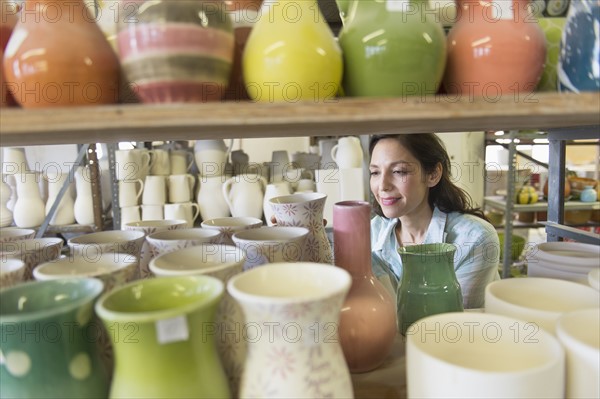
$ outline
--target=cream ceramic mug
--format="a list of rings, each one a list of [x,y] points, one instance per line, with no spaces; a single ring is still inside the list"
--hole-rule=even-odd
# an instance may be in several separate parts
[[[139,205],[140,198],[144,189],[144,182],[140,179],[133,180],[122,180],[118,182],[118,190],[119,206],[122,207],[134,206]]]
[[[121,227],[125,226],[128,223],[141,221],[140,210],[140,206],[135,205],[137,206],[132,206],[124,207],[120,208],[121,216]]]
[[[150,169],[150,175],[167,175],[171,174],[171,170],[170,159],[169,151],[162,149],[154,149],[152,154],[153,158],[152,165]]]
[[[168,176],[168,197],[170,203],[182,203],[191,201],[193,197],[193,191],[195,183],[195,177],[189,174],[180,174],[178,175],[172,175]]]
[[[150,205],[145,204],[141,206],[141,211],[142,215],[141,220],[160,220],[164,219],[164,209],[163,205],[154,205],[156,204]]]
[[[147,205],[165,205],[167,198],[167,189],[166,176],[155,176],[151,175],[145,177],[144,189],[142,197],[142,204]]]
[[[174,175],[182,174],[186,174],[191,168],[193,164],[194,159],[194,155],[192,152],[185,150],[171,150],[170,155],[170,173]]]
[[[193,227],[194,223],[197,218],[199,214],[199,207],[197,203],[188,202],[184,203],[164,204],[164,218],[168,220],[172,220],[179,219],[187,221],[187,227],[189,228]]]
[[[115,151],[115,168],[117,180],[128,180],[143,179],[148,173],[151,167],[151,161],[152,159],[150,151],[139,149],[130,149],[128,150],[119,150]]]

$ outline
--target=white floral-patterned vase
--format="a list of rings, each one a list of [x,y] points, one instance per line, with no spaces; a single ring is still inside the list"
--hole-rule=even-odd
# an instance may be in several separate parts
[[[311,262],[333,264],[333,254],[331,244],[328,240],[323,221],[323,213],[327,195],[320,193],[298,193],[294,194],[272,198],[269,201],[278,225],[285,226],[305,227],[309,229],[309,233],[305,241],[303,252],[302,261]]]
[[[241,306],[245,319],[243,335],[248,344],[248,351],[240,387],[239,398],[353,398],[353,389],[349,371],[339,341],[337,328],[342,304],[351,284],[351,278],[348,272],[340,268],[322,264],[306,263],[271,263],[234,276],[228,283],[228,291]]]

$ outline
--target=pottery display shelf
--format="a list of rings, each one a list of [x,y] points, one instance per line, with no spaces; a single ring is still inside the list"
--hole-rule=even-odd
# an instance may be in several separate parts
[[[110,105],[85,108],[85,117],[71,108],[61,108],[26,110],[15,108],[3,108],[0,123],[0,145],[7,146],[133,141],[186,140],[239,138],[360,135],[381,132],[408,133],[431,132],[461,132],[468,131],[561,128],[600,125],[600,92],[578,94],[568,93],[539,93],[506,95],[499,98],[470,98],[466,96],[440,96],[385,98],[343,98],[322,102],[286,102],[282,103],[220,102],[193,104],[172,104],[144,105],[140,104]]]

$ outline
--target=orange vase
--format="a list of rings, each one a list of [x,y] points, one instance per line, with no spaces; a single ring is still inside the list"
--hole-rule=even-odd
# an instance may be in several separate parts
[[[518,93],[533,92],[542,75],[546,54],[546,43],[544,35],[528,6],[530,0],[457,0],[457,22],[450,31],[447,38],[448,59],[443,83],[447,93],[474,96],[483,96],[493,100],[503,96],[514,96]]]
[[[65,106],[96,105],[115,103],[118,97],[118,59],[86,6],[82,0],[26,0],[17,23],[6,47],[4,61],[5,78],[8,88],[18,103],[25,108],[35,108]]]
[[[397,318],[394,300],[387,290],[372,273],[371,266],[370,221],[370,204],[363,201],[344,201],[333,204],[334,264],[348,271],[352,277],[352,285],[343,305],[340,318],[339,333],[340,340],[347,364],[352,373],[368,372],[380,366],[390,353],[397,333]]]
[[[6,46],[18,19],[19,6],[15,3],[7,0],[0,0],[0,61],[3,59]],[[16,105],[14,101],[8,92],[6,86],[5,76],[1,62],[0,63],[0,107],[12,105]]]

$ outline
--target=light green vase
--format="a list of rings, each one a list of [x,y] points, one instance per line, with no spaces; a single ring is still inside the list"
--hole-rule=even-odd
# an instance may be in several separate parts
[[[402,335],[406,335],[408,328],[415,322],[424,317],[441,313],[463,311],[463,302],[461,289],[455,274],[453,260],[456,249],[455,245],[444,243],[435,243],[403,247],[398,250],[402,260],[402,277],[398,289],[397,299],[398,303],[397,307],[399,328]]]
[[[554,18],[549,17],[545,18],[539,18],[538,23],[543,31],[545,36],[547,49],[546,58],[543,72],[539,83],[537,87],[537,91],[557,91],[558,81],[558,75],[557,71],[560,54],[561,37],[566,22],[566,18]]]
[[[227,380],[215,344],[216,326],[214,321],[218,304],[224,292],[224,284],[212,276],[189,276],[140,280],[122,287],[102,296],[96,304],[96,311],[110,334],[115,354],[115,366],[110,393],[110,398],[224,398],[230,396]]]
[[[105,398],[108,393],[108,374],[101,361],[95,341],[100,330],[93,317],[93,302],[100,294],[103,288],[103,283],[96,279],[82,278],[25,283],[0,291],[0,398]]]
[[[402,96],[436,94],[442,79],[446,61],[446,39],[441,23],[436,20],[436,14],[427,8],[427,0],[388,1],[384,0],[342,0],[339,5],[344,25],[339,36],[339,43],[343,50],[344,62],[343,88],[347,96]]]

